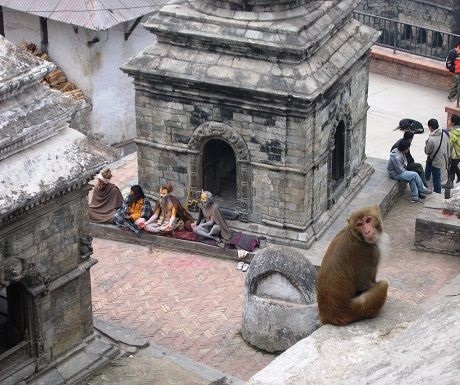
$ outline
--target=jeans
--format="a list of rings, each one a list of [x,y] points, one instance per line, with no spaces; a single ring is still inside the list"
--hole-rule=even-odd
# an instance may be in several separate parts
[[[395,179],[399,180],[403,180],[408,182],[410,186],[411,194],[412,198],[418,198],[419,194],[419,192],[422,193],[427,191],[426,187],[424,186],[420,177],[416,172],[412,171],[404,171],[396,176],[395,175]]]
[[[430,180],[431,175],[432,173],[433,179],[433,188],[434,192],[439,193],[441,193],[441,169],[436,167],[433,167],[432,164],[427,163],[425,169],[425,177],[427,181]]]
[[[427,183],[425,177],[425,172],[422,165],[419,163],[409,163],[407,166],[406,170],[409,171],[415,171],[420,177],[424,186],[427,186]]]

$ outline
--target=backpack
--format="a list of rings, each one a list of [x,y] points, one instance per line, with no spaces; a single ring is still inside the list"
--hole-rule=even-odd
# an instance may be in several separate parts
[[[401,119],[399,123],[398,128],[404,131],[409,130],[415,134],[420,134],[424,132],[424,128],[422,124],[418,121],[411,119]]]

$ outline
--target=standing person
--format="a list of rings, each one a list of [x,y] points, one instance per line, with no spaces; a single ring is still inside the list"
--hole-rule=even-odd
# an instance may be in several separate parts
[[[450,136],[451,154],[451,162],[450,173],[451,179],[453,182],[456,175],[456,183],[460,183],[460,116],[456,115],[451,115],[450,122],[449,132]]]
[[[410,152],[410,147],[408,151],[405,155],[407,162],[407,168],[406,166],[407,171],[415,171],[420,177],[424,186],[428,186],[425,177],[425,172],[421,163],[416,163]],[[403,135],[403,138],[398,140],[392,147],[391,150],[393,150],[398,147],[399,143],[403,140],[407,140],[411,144],[414,137],[414,133],[410,130],[406,130]]]
[[[139,185],[131,185],[130,193],[124,202],[122,207],[118,210],[114,218],[115,224],[120,227],[126,227],[135,232],[138,237],[140,236],[140,229],[138,226],[139,223],[144,221],[152,216],[152,208],[142,189]]]
[[[446,169],[448,171],[450,151],[449,138],[441,128],[439,128],[439,122],[435,119],[430,119],[428,122],[428,126],[430,133],[425,145],[425,153],[427,156],[425,171],[425,175],[426,181],[429,181],[432,174],[433,180],[433,190],[437,193],[441,193],[441,169]]]
[[[451,102],[456,100],[458,88],[460,84],[460,40],[456,43],[456,47],[449,51],[448,55],[446,59],[446,67],[449,71],[453,73],[453,81],[452,86],[450,92],[447,99]]]
[[[90,221],[98,223],[112,223],[117,210],[123,205],[123,198],[119,189],[116,185],[109,182],[112,177],[111,170],[107,167],[102,169],[96,177],[97,181],[93,190],[91,200],[89,203],[89,217]]]
[[[411,192],[411,202],[421,202],[421,193],[428,194],[433,192],[424,186],[421,179],[417,173],[413,171],[407,171],[407,162],[405,154],[409,151],[410,146],[410,142],[403,139],[399,143],[397,148],[393,149],[390,154],[390,157],[387,168],[390,178],[397,180],[407,181],[409,183]]]

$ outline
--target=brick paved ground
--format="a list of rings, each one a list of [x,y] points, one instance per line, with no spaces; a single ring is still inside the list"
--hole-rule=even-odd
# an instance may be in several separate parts
[[[256,350],[247,345],[240,336],[242,293],[245,274],[235,268],[235,262],[162,249],[152,249],[95,238],[92,244],[99,262],[92,270],[94,316],[132,328],[155,344],[164,346],[193,360],[210,366],[246,380],[269,363],[275,357]],[[392,253],[387,260],[382,261],[380,275],[390,280],[390,297],[414,303],[419,303],[439,290],[447,280],[460,273],[460,263],[458,258],[428,253],[422,253],[413,249],[415,218],[422,205],[410,203],[403,197],[385,219],[386,230],[392,239]]]

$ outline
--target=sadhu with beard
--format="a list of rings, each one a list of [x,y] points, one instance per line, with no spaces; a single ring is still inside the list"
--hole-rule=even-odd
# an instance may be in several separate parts
[[[207,191],[202,191],[201,193],[199,206],[200,210],[198,220],[192,226],[194,233],[202,237],[218,241],[222,238],[227,241],[231,238],[232,234],[230,229],[223,216],[217,204],[213,202],[213,197],[211,193]]]
[[[185,227],[190,229],[190,226],[193,221],[193,218],[189,212],[184,208],[176,197],[171,194],[173,187],[170,182],[167,182],[160,187],[160,196],[153,210],[153,215],[144,223],[139,224],[139,226],[144,228],[144,230],[155,233],[163,232],[170,232]]]

